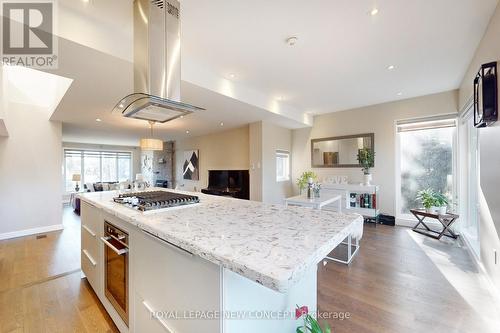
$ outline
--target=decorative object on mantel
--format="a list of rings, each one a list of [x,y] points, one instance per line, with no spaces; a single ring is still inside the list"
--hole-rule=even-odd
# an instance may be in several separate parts
[[[348,176],[327,176],[329,177],[324,177],[323,180],[324,183],[333,184],[348,184]]]
[[[81,174],[73,174],[72,177],[72,182],[73,180],[76,184],[75,188],[75,192],[79,192],[80,188],[79,187],[79,183],[81,180]]]
[[[184,152],[183,175],[183,179],[188,180],[194,180],[198,181],[199,179],[199,151],[197,150],[189,150]]]
[[[374,151],[370,149],[365,147],[366,148],[359,149],[357,157],[359,163],[362,167],[362,170],[364,174],[364,181],[363,185],[367,186],[370,185],[371,179],[372,181],[372,176],[370,172],[370,167],[371,169],[374,165],[374,159],[375,155]]]
[[[306,171],[302,173],[302,174],[297,180],[296,182],[299,188],[299,193],[302,194],[302,191],[307,188],[310,177],[313,181],[316,180],[317,180],[317,175],[312,171]]]
[[[296,319],[303,319],[303,325],[297,327],[296,332],[299,333],[330,333],[332,332],[330,327],[325,321],[323,329],[315,318],[308,313],[309,311],[307,306],[298,307],[298,304],[296,309],[295,314]]]
[[[316,198],[320,198],[321,184],[322,183],[315,183],[313,189],[314,193],[314,197]]]

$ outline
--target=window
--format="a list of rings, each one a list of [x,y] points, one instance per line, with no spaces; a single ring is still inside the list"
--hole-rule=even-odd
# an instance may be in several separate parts
[[[83,188],[82,184],[100,182],[116,182],[130,180],[132,171],[131,168],[132,152],[93,151],[66,149],[64,152],[64,168],[65,190],[68,192],[73,191],[75,187],[75,183],[72,179],[72,174],[82,174],[80,187]]]
[[[277,150],[276,153],[276,168],[277,180],[278,182],[285,181],[289,181],[290,179],[290,153],[287,151]]]
[[[410,216],[410,209],[421,207],[421,203],[416,199],[418,191],[429,188],[442,193],[448,198],[451,208],[455,197],[455,162],[455,142],[456,122],[455,118],[441,117],[430,120],[406,121],[397,123],[398,154],[397,159],[399,172],[398,176],[399,194],[397,198],[397,215],[404,218]]]

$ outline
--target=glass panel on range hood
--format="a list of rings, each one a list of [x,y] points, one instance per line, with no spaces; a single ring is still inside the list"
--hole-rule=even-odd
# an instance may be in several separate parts
[[[113,112],[118,112],[126,117],[159,122],[166,122],[196,111],[204,110],[204,109],[187,104],[166,99],[160,98],[156,96],[140,93],[136,93],[127,96],[120,101],[113,110]]]

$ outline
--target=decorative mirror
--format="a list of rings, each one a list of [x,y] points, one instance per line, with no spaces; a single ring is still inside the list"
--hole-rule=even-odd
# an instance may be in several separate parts
[[[357,156],[360,149],[367,148],[374,151],[374,133],[367,134],[363,134],[325,138],[315,139],[311,139],[311,164],[313,168],[344,168],[361,167],[358,162]]]

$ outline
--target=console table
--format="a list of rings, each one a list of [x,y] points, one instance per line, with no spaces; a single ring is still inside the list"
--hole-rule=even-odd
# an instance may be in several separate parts
[[[332,195],[321,195],[318,199],[317,197],[311,198],[307,198],[307,196],[303,195],[296,196],[285,199],[285,206],[292,205],[310,207],[316,209],[321,209],[325,206],[331,204],[335,202],[337,203],[337,211],[342,213],[342,196],[339,194],[334,194]]]
[[[439,214],[429,213],[423,210],[413,209],[409,211],[417,218],[418,222],[413,228],[413,231],[427,236],[438,240],[442,238],[442,236],[451,237],[449,238],[457,239],[458,235],[453,232],[450,228],[453,223],[459,218],[459,215],[448,213],[443,215]],[[441,223],[443,229],[438,231],[432,229],[424,222],[425,218],[435,219]],[[421,224],[425,228],[418,228]]]
[[[302,206],[320,210],[325,206],[335,203],[338,214],[342,212],[343,202],[342,204],[343,195],[338,193],[325,191],[325,192],[321,191],[320,197],[308,198],[306,195],[302,195],[291,197],[285,199],[285,206],[293,205],[296,206]],[[358,252],[360,247],[358,238],[353,239],[353,235],[349,234],[346,239],[339,245],[347,246],[347,257],[345,260],[329,256],[325,258],[329,260],[349,265]]]
[[[339,194],[343,195],[342,202],[343,209],[347,212],[352,213],[357,213],[364,216],[366,222],[377,222],[380,213],[379,206],[379,185],[363,185],[351,183],[341,184],[323,183],[321,187],[321,195],[328,195]]]

